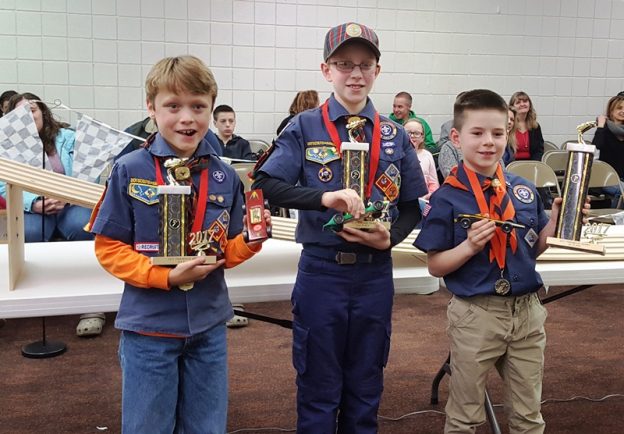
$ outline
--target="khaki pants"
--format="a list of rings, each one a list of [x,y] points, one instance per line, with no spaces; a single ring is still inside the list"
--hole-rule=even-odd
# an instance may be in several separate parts
[[[449,323],[447,332],[451,342],[451,370],[449,398],[446,407],[445,434],[474,433],[477,426],[485,422],[484,400],[487,375],[492,367],[496,367],[505,384],[505,407],[508,415],[510,434],[521,433],[535,434],[544,432],[545,423],[540,412],[546,334],[544,328],[547,311],[534,293],[518,297],[478,296],[465,299],[454,296],[449,303],[447,314]]]

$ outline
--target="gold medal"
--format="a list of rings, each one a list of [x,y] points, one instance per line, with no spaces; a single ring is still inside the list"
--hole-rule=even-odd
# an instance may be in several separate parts
[[[506,295],[510,292],[511,286],[510,282],[507,279],[501,278],[495,282],[494,287],[496,294],[501,295]]]

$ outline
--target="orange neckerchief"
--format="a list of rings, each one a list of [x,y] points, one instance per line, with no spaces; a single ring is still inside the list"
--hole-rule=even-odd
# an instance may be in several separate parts
[[[490,218],[503,221],[512,220],[515,216],[515,210],[512,202],[506,192],[506,184],[501,163],[498,164],[494,178],[485,180],[481,185],[479,182],[476,173],[467,167],[462,163],[456,167],[454,167],[444,183],[453,187],[467,191],[472,191],[477,202],[481,214],[489,214]],[[491,248],[489,257],[491,263],[495,258],[498,265],[501,270],[505,268],[506,256],[507,234],[502,231],[501,227],[497,227],[494,236],[490,241]],[[516,231],[514,228],[510,234],[510,246],[514,254],[517,248],[517,238]],[[494,193],[490,197],[489,207],[483,192],[489,188],[492,188]],[[465,185],[459,178],[465,174],[468,180],[470,188]],[[498,182],[493,183],[492,180],[498,180]]]

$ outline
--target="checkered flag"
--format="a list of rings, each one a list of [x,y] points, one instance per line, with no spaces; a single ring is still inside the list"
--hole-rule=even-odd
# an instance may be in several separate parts
[[[107,165],[110,164],[123,148],[132,141],[134,137],[123,132],[119,131],[88,116],[84,115],[80,115],[76,129],[74,157],[72,172],[74,177],[93,182],[97,182],[98,178]]]
[[[43,151],[43,144],[38,134],[36,125],[29,104],[23,104],[0,118],[0,157],[37,167],[42,167]]]

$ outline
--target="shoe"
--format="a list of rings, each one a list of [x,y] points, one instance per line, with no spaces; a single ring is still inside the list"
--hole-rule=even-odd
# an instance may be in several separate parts
[[[76,332],[77,336],[82,337],[96,336],[101,334],[106,318],[104,313],[92,313],[88,314],[84,314],[80,316],[80,320],[76,328]]]
[[[234,315],[231,319],[226,322],[226,326],[229,328],[238,328],[247,326],[249,322],[247,317],[236,315]],[[242,311],[244,311],[244,306],[241,304],[233,304],[232,307],[237,310]]]

